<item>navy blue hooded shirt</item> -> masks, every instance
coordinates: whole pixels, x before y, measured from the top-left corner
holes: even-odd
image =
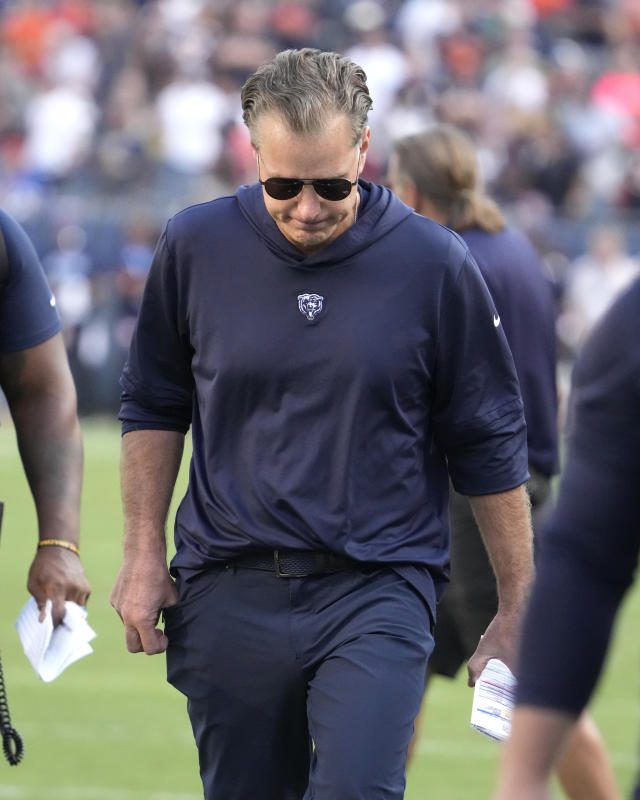
[[[360,181],[361,202],[357,222],[319,253],[308,257],[284,238],[266,209],[259,184],[240,188],[236,195],[191,207],[171,218],[158,244],[129,357],[121,378],[123,432],[144,428],[192,431],[193,449],[188,490],[176,514],[174,567],[196,570],[251,548],[329,550],[363,561],[391,564],[421,592],[432,609],[448,571],[447,471],[462,494],[486,494],[512,489],[528,479],[525,423],[516,372],[502,329],[494,325],[495,307],[479,271],[460,236],[414,213],[385,188]]]
[[[558,472],[558,433],[557,410],[555,307],[552,285],[544,273],[538,253],[532,243],[517,230],[507,227],[495,233],[490,233],[477,229],[466,230],[460,234],[469,247],[495,302],[514,360],[524,404],[530,464],[548,476]]]

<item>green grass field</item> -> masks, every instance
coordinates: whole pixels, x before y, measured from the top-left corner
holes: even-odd
[[[118,467],[119,433],[115,424],[84,422],[86,457],[82,538],[83,560],[94,590],[89,605],[89,622],[97,632],[93,654],[68,668],[56,681],[46,685],[38,679],[22,651],[13,623],[27,598],[26,573],[33,554],[36,537],[34,512],[19,462],[10,421],[0,427],[0,494],[6,505],[0,554],[0,644],[13,723],[25,740],[25,758],[16,768],[0,759],[0,800],[195,800],[202,797],[194,747],[183,698],[164,682],[164,657],[127,654],[121,624],[107,599],[120,563],[121,520]],[[472,695],[462,674],[454,683],[436,679],[432,687],[418,750],[409,770],[406,800],[477,800],[490,797],[500,747],[468,728]],[[606,740],[623,797],[627,795],[633,781],[640,724],[639,709],[638,631],[640,622],[640,593],[635,589],[624,606],[605,674],[592,709]],[[181,495],[186,477],[183,469],[177,494]]]

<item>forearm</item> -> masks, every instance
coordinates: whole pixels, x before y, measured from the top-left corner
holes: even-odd
[[[125,526],[123,563],[111,594],[111,603],[124,622],[127,647],[130,652],[160,653],[166,649],[168,641],[163,632],[156,628],[161,610],[177,602],[177,592],[167,568],[165,524],[184,446],[184,434],[156,429],[126,432],[122,440],[121,479]]]
[[[21,459],[37,510],[40,538],[57,538],[77,542],[83,463],[81,431],[78,423],[76,394],[62,338],[59,333],[40,344],[22,351],[0,354],[0,384],[6,396],[15,428]]]
[[[79,522],[83,466],[83,448],[81,431],[76,412],[75,391],[65,395],[45,392],[28,397],[22,396],[10,406],[23,467],[33,496],[37,514],[40,539],[62,539],[77,544],[79,537]]]
[[[490,658],[499,658],[512,670],[516,672],[518,647],[522,623],[533,580],[533,565],[532,536],[528,496],[523,486],[503,493],[469,498],[495,574],[499,601],[497,613],[485,632],[468,664],[469,684],[473,686]]]
[[[127,433],[122,437],[121,465],[121,486],[124,517],[124,552],[125,558],[139,554],[165,558],[166,554],[165,526],[171,500],[184,448],[184,435],[175,431],[153,430],[141,430]]]
[[[76,410],[76,395],[70,375],[64,371],[43,384],[31,380],[29,389],[13,384],[14,391],[9,393],[9,402],[24,470],[34,499],[38,521],[39,540],[62,540],[79,546],[80,508],[83,466],[82,436]],[[90,587],[80,560],[76,554],[58,547],[47,547],[37,550],[27,578],[27,588],[34,597],[43,615],[46,601],[51,599],[54,624],[61,623],[65,613],[65,601],[73,601],[81,605],[86,605],[90,592]]]
[[[534,573],[533,560],[533,538],[531,524],[529,499],[525,487],[521,486],[515,489],[497,494],[471,497],[469,499],[495,574],[499,601],[499,611],[508,616],[521,614],[529,598]]]

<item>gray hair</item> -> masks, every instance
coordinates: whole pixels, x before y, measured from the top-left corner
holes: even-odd
[[[327,116],[332,113],[343,113],[350,119],[354,146],[362,136],[372,102],[368,89],[364,70],[345,56],[312,48],[286,50],[279,53],[271,60],[261,65],[245,83],[241,91],[241,98],[244,122],[249,130],[253,144],[257,146],[258,121],[262,115],[274,112],[282,116],[292,131],[304,135],[317,134],[326,126]]]

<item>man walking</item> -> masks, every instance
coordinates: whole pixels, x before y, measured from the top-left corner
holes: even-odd
[[[436,604],[447,580],[449,553],[447,521],[448,480],[471,499],[498,579],[499,609],[470,663],[474,678],[494,655],[513,665],[521,611],[528,595],[532,570],[525,424],[516,373],[491,297],[467,248],[454,234],[415,214],[386,189],[361,180],[371,134],[366,120],[371,104],[363,69],[341,55],[307,49],[284,51],[254,72],[242,89],[242,108],[256,155],[259,182],[226,197],[186,209],[169,221],[158,244],[127,364],[122,375],[124,558],[111,600],[123,620],[130,652],[167,653],[168,680],[185,694],[198,750],[205,797],[272,800],[401,798],[404,793],[406,752],[422,696]],[[188,428],[194,438],[189,487],[175,519],[176,555],[166,570],[165,522]],[[166,628],[155,628],[162,610]]]

